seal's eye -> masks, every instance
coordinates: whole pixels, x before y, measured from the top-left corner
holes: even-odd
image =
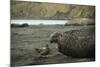
[[[53,41],[50,41],[50,43],[53,43]]]

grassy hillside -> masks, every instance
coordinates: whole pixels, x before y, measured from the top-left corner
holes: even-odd
[[[62,4],[48,3],[31,2],[19,1],[11,1],[11,18],[14,19],[60,19],[75,18],[94,18],[95,11],[95,7],[93,6],[89,6],[75,5]]]

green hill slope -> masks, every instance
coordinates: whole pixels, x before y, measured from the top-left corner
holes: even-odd
[[[94,18],[95,12],[95,7],[93,6],[89,6],[75,5],[62,4],[48,3],[31,2],[19,1],[12,1],[11,4],[11,18],[14,19],[61,19],[76,18]]]

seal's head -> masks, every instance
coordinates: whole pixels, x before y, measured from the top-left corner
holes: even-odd
[[[55,32],[51,34],[50,37],[50,43],[57,43],[60,36],[61,36],[63,35],[59,32]]]

